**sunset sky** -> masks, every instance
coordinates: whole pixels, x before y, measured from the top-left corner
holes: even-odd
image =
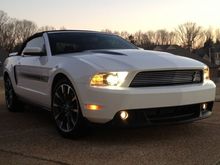
[[[154,30],[166,28],[166,29],[171,30],[180,24],[190,21],[195,22],[198,24],[207,28],[211,27],[216,28],[220,28],[220,0],[76,0],[16,0],[0,0],[0,10],[7,12],[9,16],[21,19],[27,19],[35,22],[40,26],[50,25],[58,28],[63,26],[69,29],[84,29],[97,30],[108,29],[121,31],[125,30],[130,32],[134,32],[140,30],[144,31],[149,30]]]

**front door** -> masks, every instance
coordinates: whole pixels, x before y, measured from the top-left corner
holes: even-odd
[[[49,74],[50,68],[46,67],[48,66],[48,57],[47,55],[43,56],[36,56],[30,55],[26,54],[28,55],[22,55],[19,62],[15,67],[15,71],[18,90],[20,90],[19,94],[20,93],[22,97],[38,104],[44,105],[45,101],[44,101],[47,96],[48,92],[48,86]],[[26,47],[44,47],[44,42],[43,37],[38,37],[29,41],[26,45]]]

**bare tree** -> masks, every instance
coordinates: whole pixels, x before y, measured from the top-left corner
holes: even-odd
[[[169,39],[169,32],[167,30],[163,29],[156,31],[156,44],[159,45],[168,45]]]
[[[4,35],[5,27],[5,23],[6,25],[9,19],[8,14],[7,16],[7,12],[6,14],[5,12],[0,10],[0,48],[4,48],[4,37],[5,33]]]
[[[214,29],[210,28],[206,30],[205,29],[204,34],[205,40],[210,40],[208,39],[214,40],[214,35],[213,30]]]
[[[61,30],[66,30],[68,29],[64,26],[62,26],[58,29]]]
[[[177,38],[180,44],[186,48],[190,49],[191,50],[193,49],[196,44],[196,43],[200,38],[201,40],[202,34],[202,28],[195,23],[189,22],[186,23],[181,25],[180,24],[176,30],[176,32]]]
[[[56,28],[52,26],[43,26],[39,28],[38,31],[39,32],[47,31],[56,30]]]
[[[130,34],[126,31],[122,31],[120,34],[121,37],[127,40],[129,40],[129,36],[132,34]]]
[[[154,44],[156,44],[156,33],[153,31],[149,31],[145,33],[148,37],[149,41]]]
[[[139,31],[135,33],[134,36],[134,40],[136,45],[140,47],[142,46],[142,41],[143,33],[140,31]]]
[[[11,52],[14,48],[16,45],[20,44],[30,36],[36,32],[37,30],[37,25],[34,23],[30,21],[24,20],[20,20],[9,18],[6,23],[2,25],[1,29],[1,33],[0,38],[1,44],[0,46],[6,50],[6,51]]]
[[[2,27],[2,26],[7,23],[7,22],[9,19],[8,14],[7,16],[7,12],[6,14],[5,12],[0,10],[0,31]]]
[[[143,33],[142,36],[141,47],[145,49],[153,49],[154,43],[152,42],[151,41],[147,33]]]
[[[17,42],[22,42],[24,41],[29,37],[38,31],[37,25],[34,22],[26,20],[21,20],[23,21],[18,20],[16,21],[15,22],[15,28],[17,28],[16,31],[17,29],[16,35],[17,33]]]
[[[11,19],[9,23],[8,21],[8,23],[3,25],[2,28],[1,34],[3,42],[1,42],[1,46],[7,51],[10,52],[12,50],[16,43],[17,38],[16,35],[16,28],[14,23]]]
[[[210,28],[205,30],[204,31],[201,35],[201,36],[200,40],[197,41],[197,45],[195,45],[199,48],[200,47],[204,47],[205,49],[209,49],[213,46],[214,42],[214,38],[215,38],[213,31],[213,30],[214,29]]]
[[[118,31],[114,31],[113,34],[118,35],[120,35],[120,32]]]
[[[175,32],[171,31],[170,33],[169,31],[168,44],[168,45],[172,45],[177,44],[176,40],[176,36]]]
[[[135,33],[134,36],[134,44],[139,47],[146,49],[152,49],[152,48],[154,44],[153,40],[152,42],[153,39],[152,39],[154,35],[154,32],[150,33],[144,33],[140,31],[139,31]]]
[[[210,28],[204,32],[202,29],[203,28],[192,22],[188,22],[180,25],[175,30],[170,32],[165,29],[154,31],[148,31],[146,32],[138,31],[132,34],[125,31],[112,31],[108,29],[101,30],[104,32],[118,35],[129,41],[132,41],[136,45],[143,48],[147,49],[151,49],[155,45],[168,45],[179,44],[190,50],[193,48],[197,48],[205,45],[203,44],[211,41],[215,42],[215,38],[217,43],[220,43],[220,29],[214,30]],[[36,24],[32,21],[24,20],[13,19],[8,16],[5,12],[0,10],[0,48],[3,48],[7,51],[11,51],[30,36],[36,32],[55,30],[55,28],[51,26],[45,26],[38,28]],[[66,30],[66,27],[61,27],[60,30]]]
[[[128,41],[132,43],[133,44],[135,44],[135,40],[133,35],[131,35],[128,37]]]
[[[108,29],[104,29],[100,31],[102,32],[112,34],[114,33],[110,30]]]
[[[215,32],[215,34],[216,42],[220,42],[220,29],[216,29]]]

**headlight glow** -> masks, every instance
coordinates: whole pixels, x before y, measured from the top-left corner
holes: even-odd
[[[108,75],[106,79],[107,83],[111,86],[117,86],[118,82],[119,84],[119,79],[117,75]]]
[[[124,82],[126,77],[127,77],[128,73],[129,72],[110,72],[106,73],[99,73],[93,76],[90,82],[90,85],[93,86],[119,86]]]
[[[209,68],[206,66],[203,71],[204,73],[204,80],[209,80],[210,79],[210,75]]]

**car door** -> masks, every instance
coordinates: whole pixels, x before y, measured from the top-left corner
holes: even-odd
[[[33,55],[25,54],[25,55],[22,53],[21,57],[18,63],[15,67],[16,78],[18,90],[19,90],[19,94],[24,98],[29,100],[32,102],[42,105],[46,104],[45,103],[44,101],[47,96],[48,92],[48,86],[49,72],[50,68],[48,66],[48,57],[45,49],[45,55]],[[24,48],[29,47],[39,47],[44,49],[45,45],[45,42],[43,36],[38,37],[34,38],[28,42]]]

